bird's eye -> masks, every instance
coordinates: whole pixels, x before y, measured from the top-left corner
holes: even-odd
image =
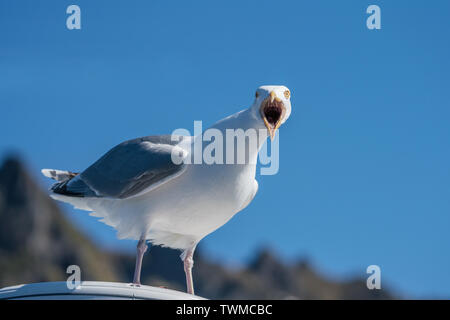
[[[257,92],[255,92],[255,98],[258,98],[259,97],[259,93]]]
[[[284,91],[284,95],[286,99],[289,99],[290,97],[290,92],[291,91],[288,90]]]

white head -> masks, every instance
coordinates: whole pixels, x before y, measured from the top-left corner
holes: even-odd
[[[271,139],[273,139],[277,129],[288,119],[291,113],[290,90],[284,86],[266,85],[258,88],[255,94],[255,101],[252,107],[261,118],[269,132]]]

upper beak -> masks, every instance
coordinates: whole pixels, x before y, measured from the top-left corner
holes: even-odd
[[[272,104],[276,98],[277,98],[275,93],[276,92],[272,91],[270,93],[270,100]]]

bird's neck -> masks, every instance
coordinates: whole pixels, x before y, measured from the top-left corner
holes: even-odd
[[[236,113],[219,121],[203,132],[203,139],[204,141],[206,136],[216,135],[219,131],[223,139],[224,154],[226,153],[227,143],[230,143],[229,139],[233,141],[235,154],[243,151],[238,149],[245,148],[246,159],[256,159],[259,151],[266,140],[268,136],[268,132],[255,108],[252,107]],[[238,141],[245,141],[245,146]]]
[[[256,129],[263,129],[265,128],[263,123],[260,119],[259,115],[255,113],[253,108],[249,108],[240,111],[225,118],[215,123],[211,128],[216,128],[220,130],[229,129],[242,129],[246,130],[251,128]]]

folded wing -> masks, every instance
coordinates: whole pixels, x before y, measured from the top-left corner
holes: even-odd
[[[180,141],[188,137],[176,137],[180,140],[173,141],[171,134],[162,136],[152,136],[135,139],[124,142],[113,148],[87,169],[71,179],[54,185],[53,192],[70,196],[87,197],[105,197],[122,199],[139,195],[181,175],[187,166],[181,161],[172,161],[172,153],[180,160],[187,156],[188,152],[179,146]]]

